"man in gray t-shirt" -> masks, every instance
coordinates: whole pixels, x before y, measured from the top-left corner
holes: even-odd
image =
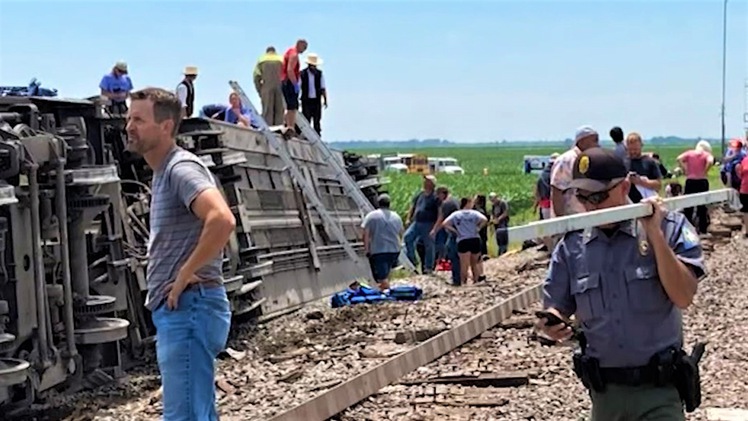
[[[364,247],[369,260],[374,279],[378,284],[381,290],[385,290],[389,288],[388,280],[391,269],[397,264],[401,247],[401,238],[403,231],[403,222],[398,214],[390,210],[390,197],[386,194],[381,194],[378,199],[379,208],[368,213],[364,218],[361,225],[364,231]]]
[[[491,216],[491,222],[494,226],[495,230],[495,237],[498,249],[498,255],[500,256],[507,252],[508,248],[508,232],[507,230],[509,226],[509,207],[508,202],[498,197],[498,194],[492,192],[489,196],[492,203]]]
[[[148,293],[146,307],[151,310],[156,332],[157,359],[163,385],[163,419],[190,419],[217,420],[215,404],[214,365],[216,356],[225,347],[230,327],[231,311],[222,280],[222,252],[235,226],[235,219],[209,171],[195,155],[178,147],[174,137],[181,120],[181,103],[174,93],[158,88],[148,88],[131,94],[131,106],[127,116],[128,149],[142,156],[154,172],[150,209],[150,228],[147,277]]]

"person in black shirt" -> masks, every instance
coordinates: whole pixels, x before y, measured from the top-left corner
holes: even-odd
[[[488,257],[487,242],[487,237],[488,229],[487,224],[481,228],[479,232],[481,244],[481,259],[485,261]],[[474,202],[474,209],[478,211],[482,214],[488,219],[489,219],[487,208],[487,203],[485,195],[476,195]]]
[[[635,132],[631,132],[626,139],[626,147],[629,158],[627,164],[630,177],[629,177],[632,187],[629,192],[629,197],[633,203],[638,203],[644,198],[658,194],[661,187],[661,182],[662,176],[657,161],[648,156],[642,155],[642,148],[643,144],[641,136]]]
[[[673,177],[673,173],[672,175],[667,168],[662,162],[659,154],[658,153],[654,153],[650,156],[657,162],[662,178],[665,179],[669,179]]]
[[[409,225],[404,235],[404,239],[406,250],[406,254],[413,264],[416,265],[416,244],[422,241],[424,248],[423,273],[431,273],[435,266],[435,246],[434,239],[430,234],[438,218],[438,212],[440,205],[440,201],[435,193],[436,178],[431,175],[426,175],[423,180],[423,190],[414,196],[406,220],[406,225]]]

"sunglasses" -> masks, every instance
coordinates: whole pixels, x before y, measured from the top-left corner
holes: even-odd
[[[607,189],[599,192],[584,194],[577,190],[575,195],[578,200],[583,203],[588,203],[592,205],[599,205],[610,197],[610,191],[616,187],[621,183],[619,182],[611,186]]]

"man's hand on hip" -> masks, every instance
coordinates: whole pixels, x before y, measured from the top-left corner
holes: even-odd
[[[199,282],[199,278],[193,273],[187,273],[180,270],[174,282],[166,286],[167,298],[167,307],[171,310],[177,309],[180,295],[190,284]]]

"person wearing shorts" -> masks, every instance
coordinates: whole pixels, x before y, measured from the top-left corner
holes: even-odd
[[[308,45],[307,41],[303,39],[298,39],[294,46],[290,48],[284,53],[283,58],[281,72],[281,89],[286,105],[286,113],[284,117],[284,121],[287,129],[294,133],[296,126],[295,121],[296,117],[296,113],[299,107],[300,75],[300,68],[299,55],[306,51]]]
[[[378,199],[379,208],[370,212],[365,216],[361,226],[364,230],[363,237],[364,247],[369,260],[371,270],[375,281],[383,292],[389,288],[388,280],[391,271],[397,264],[401,246],[401,239],[403,232],[403,222],[398,214],[390,210],[390,197],[386,194],[381,194]]]
[[[736,171],[737,174],[740,178],[740,185],[739,194],[741,205],[741,210],[743,222],[744,237],[748,238],[748,156],[745,156],[737,166]]]
[[[474,283],[485,281],[481,259],[482,243],[480,235],[480,230],[488,223],[488,218],[480,212],[473,209],[473,201],[468,198],[462,198],[460,202],[460,209],[454,212],[444,220],[444,228],[455,234],[457,243],[457,251],[460,262],[460,272],[461,284],[466,284],[468,276],[468,269],[470,269]]]

